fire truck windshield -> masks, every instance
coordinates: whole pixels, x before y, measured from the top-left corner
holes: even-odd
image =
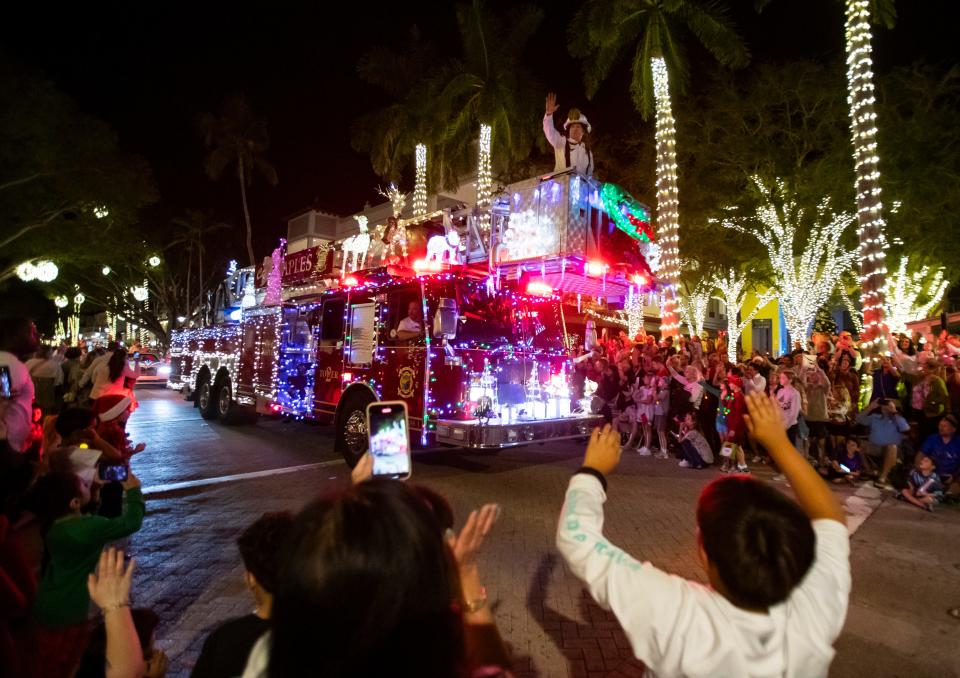
[[[502,349],[546,351],[563,350],[563,332],[558,301],[552,299],[516,298],[508,295],[496,296],[475,295],[460,304],[460,325],[453,343],[456,347],[465,348]]]

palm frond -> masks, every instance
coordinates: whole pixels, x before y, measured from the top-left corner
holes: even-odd
[[[722,5],[715,2],[698,3],[686,2],[681,5],[680,17],[686,26],[706,49],[723,65],[736,68],[743,67],[749,62],[750,53]]]

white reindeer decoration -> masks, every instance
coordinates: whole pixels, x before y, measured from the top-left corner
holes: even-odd
[[[343,254],[344,258],[343,263],[343,268],[346,273],[349,259],[349,271],[355,271],[363,268],[370,243],[370,238],[367,225],[368,220],[366,216],[362,215],[355,217],[359,226],[360,232],[345,239],[342,246]]]
[[[457,231],[452,228],[448,228],[445,235],[435,235],[430,238],[427,243],[427,248],[426,261],[436,261],[442,263],[459,264],[459,255],[460,237]]]

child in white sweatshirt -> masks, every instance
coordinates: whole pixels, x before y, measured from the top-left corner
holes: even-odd
[[[724,476],[705,487],[697,507],[698,555],[711,585],[707,586],[666,573],[649,562],[635,559],[608,541],[603,534],[603,504],[606,499],[606,477],[619,464],[620,448],[618,436],[607,427],[593,432],[583,466],[570,481],[557,532],[557,546],[573,573],[584,581],[597,603],[613,612],[624,629],[636,657],[645,664],[649,676],[797,678],[827,675],[834,652],[831,645],[842,630],[850,592],[849,539],[843,511],[828,486],[787,440],[778,403],[763,394],[747,396],[749,433],[768,450],[795,490],[799,505],[768,485],[746,476]]]

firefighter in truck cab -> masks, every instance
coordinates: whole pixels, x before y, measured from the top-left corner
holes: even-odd
[[[409,344],[411,344],[421,337],[423,330],[423,318],[421,305],[416,301],[411,301],[408,305],[407,316],[400,320],[397,328],[394,333],[395,337],[400,341]]]

